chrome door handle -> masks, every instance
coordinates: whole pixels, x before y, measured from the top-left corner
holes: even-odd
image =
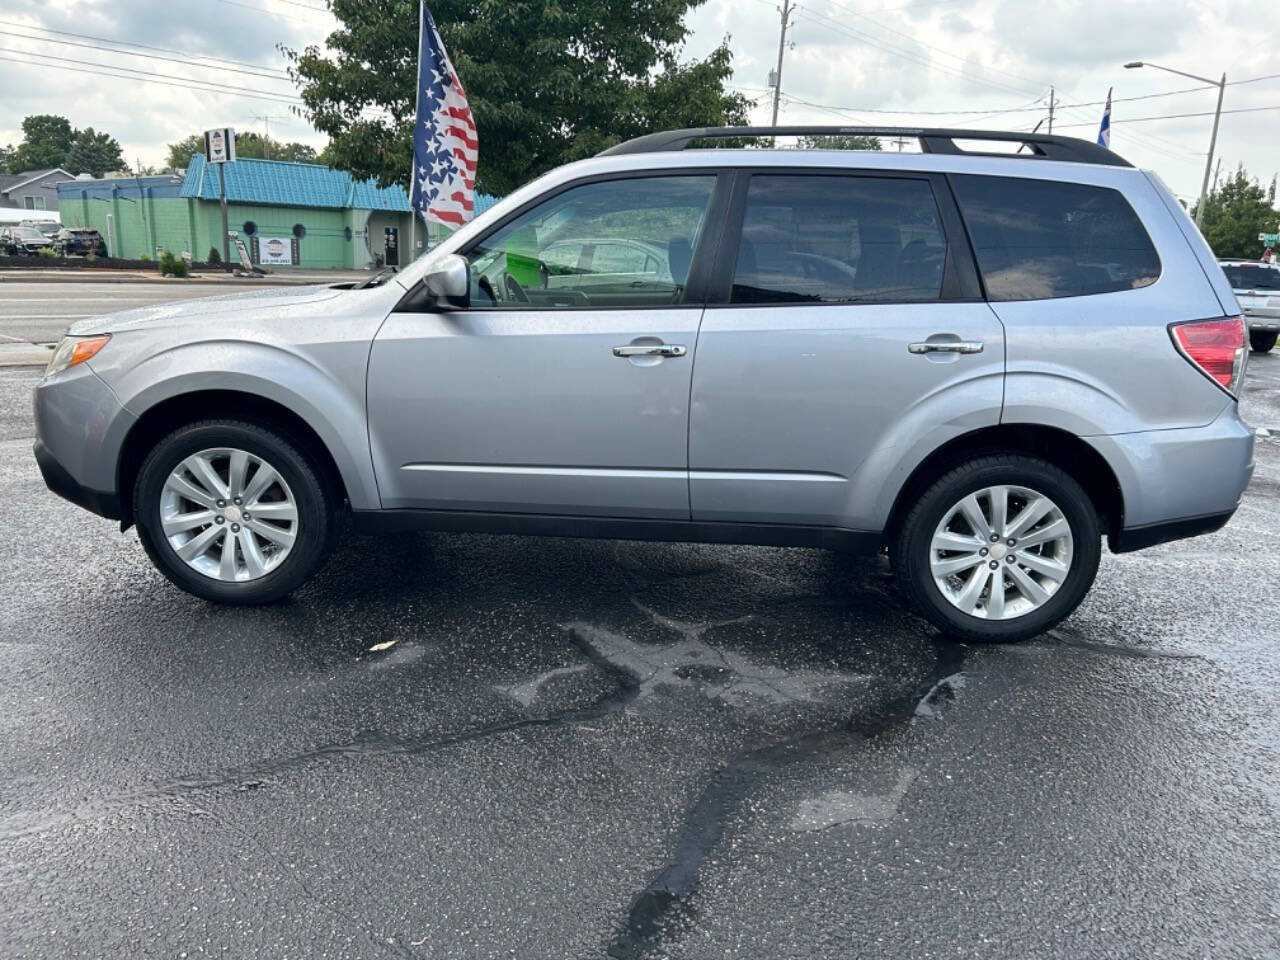
[[[687,354],[687,348],[682,345],[650,344],[615,346],[612,350],[614,356],[622,358],[641,357],[681,357]]]
[[[937,352],[942,353],[974,354],[983,352],[985,344],[981,341],[927,341],[908,344],[908,351],[913,354],[924,354]]]

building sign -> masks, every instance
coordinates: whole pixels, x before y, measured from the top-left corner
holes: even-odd
[[[235,137],[233,128],[219,128],[205,132],[205,138],[206,160],[211,163],[220,163],[233,162],[235,158]]]
[[[293,237],[270,237],[255,235],[251,238],[253,261],[260,265],[299,265],[299,240]]]

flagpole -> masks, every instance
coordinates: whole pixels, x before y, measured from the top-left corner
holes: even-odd
[[[411,210],[410,237],[410,264],[416,259],[416,222],[418,214],[412,202],[414,184],[417,176],[415,151],[414,149],[415,137],[411,136],[410,144],[411,148],[410,179],[408,195],[410,199]],[[415,110],[413,124],[413,130],[416,135],[422,88],[422,59],[421,55],[424,20],[423,12],[426,0],[419,0],[419,27],[418,50],[419,58],[415,83]]]

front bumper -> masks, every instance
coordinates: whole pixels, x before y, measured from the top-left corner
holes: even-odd
[[[46,484],[51,491],[101,516],[118,520],[122,514],[117,479],[117,468],[125,437],[136,418],[123,408],[107,385],[85,363],[62,372],[37,384],[33,398],[36,432],[34,454]]]
[[[47,446],[37,439],[34,445],[34,455],[46,485],[53,492],[73,503],[105,518],[118,520],[121,516],[120,498],[116,492],[94,490],[78,482],[54,457]]]

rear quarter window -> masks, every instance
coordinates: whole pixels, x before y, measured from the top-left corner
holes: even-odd
[[[950,179],[970,236],[989,299],[1000,301],[1050,299],[1107,293],[1144,287],[1154,283],[1162,272],[1159,257],[1139,217],[1120,192],[1109,188],[1063,182],[971,175],[953,175]]]

